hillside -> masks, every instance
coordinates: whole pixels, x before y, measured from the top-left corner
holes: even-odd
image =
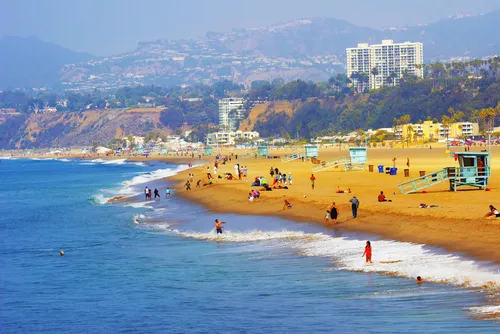
[[[121,109],[106,111],[95,110],[91,111],[67,113],[40,114],[4,116],[0,120],[0,148],[34,148],[43,147],[91,146],[93,141],[103,144],[114,138],[120,138],[128,134],[145,135],[155,128],[164,128],[160,121],[160,112],[132,112]]]
[[[213,40],[221,41],[221,47],[228,49],[236,53],[249,53],[272,57],[302,57],[308,55],[316,55],[331,54],[344,57],[346,48],[356,46],[358,42],[379,43],[384,39],[392,39],[398,42],[411,41],[424,43],[424,55],[426,60],[445,59],[464,56],[475,57],[482,57],[500,54],[500,24],[500,10],[483,15],[456,19],[446,19],[429,25],[406,27],[394,30],[380,30],[356,26],[345,21],[331,18],[317,18],[292,21],[277,25],[255,29],[241,29],[234,32],[221,34],[210,33],[206,36]]]
[[[84,53],[75,52],[52,43],[42,41],[35,37],[26,38],[5,36],[0,41],[0,89],[49,86],[54,84],[59,83],[60,76],[59,72],[65,64],[74,64],[89,60],[94,58],[94,56]]]

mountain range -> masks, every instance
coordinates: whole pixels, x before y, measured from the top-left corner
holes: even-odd
[[[164,85],[202,82],[207,83],[223,79],[228,79],[244,83],[254,80],[275,78],[323,80],[342,70],[346,48],[356,46],[358,42],[379,43],[384,39],[392,39],[397,42],[410,41],[423,41],[425,61],[446,60],[453,58],[480,58],[500,54],[500,11],[482,15],[457,19],[448,19],[426,25],[379,30],[355,25],[342,20],[326,18],[302,19],[260,28],[238,29],[225,33],[208,32],[202,40],[164,40],[140,43],[137,49],[129,53],[99,59],[87,53],[75,52],[57,45],[41,41],[36,38],[5,37],[0,40],[0,89],[32,87],[52,87],[82,89],[105,88],[142,84]]]

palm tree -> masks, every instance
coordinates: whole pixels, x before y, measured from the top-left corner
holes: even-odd
[[[373,67],[371,70],[371,73],[373,77],[373,82],[371,86],[372,86],[371,88],[375,89],[376,85],[376,77],[379,73],[379,71],[377,67]]]

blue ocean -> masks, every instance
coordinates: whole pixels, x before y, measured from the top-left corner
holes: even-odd
[[[499,267],[424,246],[380,239],[374,236],[354,235],[339,231],[327,232],[320,226],[265,217],[214,214],[173,194],[171,198],[164,198],[165,188],[170,185],[163,178],[186,167],[153,162],[131,163],[124,160],[105,161],[1,159],[0,164],[0,333],[322,333],[499,333],[500,329],[496,315],[500,312],[499,299],[494,285],[500,283]],[[374,265],[366,265],[361,257],[365,241],[370,238],[374,251]],[[158,201],[143,201],[142,189],[146,186],[159,189],[163,197]],[[215,217],[227,222],[224,235],[216,236],[213,224]],[[132,201],[108,204],[106,200],[115,196],[132,196]],[[418,275],[424,276],[425,284],[417,285],[414,278]]]

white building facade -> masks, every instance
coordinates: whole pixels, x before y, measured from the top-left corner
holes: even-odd
[[[383,40],[381,44],[369,45],[365,43],[358,44],[356,48],[346,48],[347,60],[347,76],[351,78],[352,84],[358,91],[362,91],[366,88],[377,89],[385,85],[398,85],[402,77],[406,74],[415,76],[419,78],[423,78],[423,68],[419,65],[423,65],[423,44],[419,42],[412,42],[396,43],[392,40]]]
[[[209,133],[207,136],[207,146],[213,146],[236,145],[236,139],[240,138],[244,138],[250,140],[257,138],[261,135],[255,131],[246,132],[238,131],[232,131],[230,132],[225,132]]]
[[[244,113],[245,111],[244,106],[245,100],[242,98],[225,98],[220,100],[219,101],[219,122],[220,128],[224,131],[236,131],[239,123],[244,117]]]

